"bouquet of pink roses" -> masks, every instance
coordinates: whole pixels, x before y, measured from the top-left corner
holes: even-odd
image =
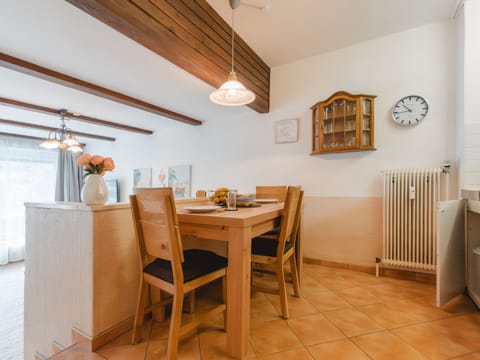
[[[109,157],[106,158],[102,156],[98,155],[91,155],[87,153],[81,155],[77,160],[77,164],[83,167],[86,171],[86,175],[95,174],[104,175],[105,171],[112,171],[115,167],[113,159]]]

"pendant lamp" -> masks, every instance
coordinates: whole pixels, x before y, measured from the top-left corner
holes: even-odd
[[[240,4],[240,0],[229,0],[232,11],[232,20],[231,53],[231,71],[227,81],[220,86],[220,88],[211,93],[209,97],[212,102],[226,106],[239,106],[249,104],[255,100],[255,94],[246,88],[242,83],[238,81],[234,68],[234,38],[235,34],[234,27],[234,11]]]
[[[53,132],[50,132],[47,139],[40,144],[40,148],[41,147],[48,149],[55,149],[59,148],[61,149],[65,149],[74,153],[82,152],[83,151],[80,145],[76,140],[70,129],[66,126],[64,117],[67,112],[64,108],[60,110],[61,120],[61,124],[59,128]]]

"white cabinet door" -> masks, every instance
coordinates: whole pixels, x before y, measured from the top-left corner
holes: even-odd
[[[465,270],[465,200],[442,201],[437,203],[437,263],[436,286],[436,303],[438,307],[442,306],[465,290],[466,283]]]

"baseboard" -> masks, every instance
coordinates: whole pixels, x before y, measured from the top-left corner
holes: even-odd
[[[47,360],[47,357],[40,353],[41,352],[36,351],[34,356],[34,360]]]
[[[53,354],[56,354],[64,350],[66,348],[63,345],[56,341],[53,341],[52,344],[52,348]]]
[[[72,328],[72,339],[74,343],[80,343],[87,347],[91,352],[95,351],[99,348],[132,328],[133,324],[133,316],[132,316],[109,329],[97,335],[93,338],[89,337],[80,330],[76,328]]]
[[[409,270],[401,269],[396,269],[385,267],[380,263],[379,274],[383,276],[402,279],[434,284],[436,283],[436,276],[435,274],[419,272]],[[344,263],[326,260],[308,258],[304,257],[303,261],[307,264],[312,264],[354,271],[367,273],[375,276],[376,270],[375,266],[366,266],[347,263]]]
[[[375,273],[375,266],[364,266],[347,263],[344,263],[326,260],[308,258],[304,257],[303,261],[307,264],[311,264],[320,265],[328,267],[336,268],[355,271],[360,272],[368,273],[374,275]]]

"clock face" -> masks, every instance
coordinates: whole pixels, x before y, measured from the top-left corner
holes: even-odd
[[[393,120],[398,124],[404,126],[412,126],[416,125],[422,121],[428,113],[429,107],[427,101],[423,97],[415,95],[411,95],[403,98],[398,101],[395,105],[392,112]]]

